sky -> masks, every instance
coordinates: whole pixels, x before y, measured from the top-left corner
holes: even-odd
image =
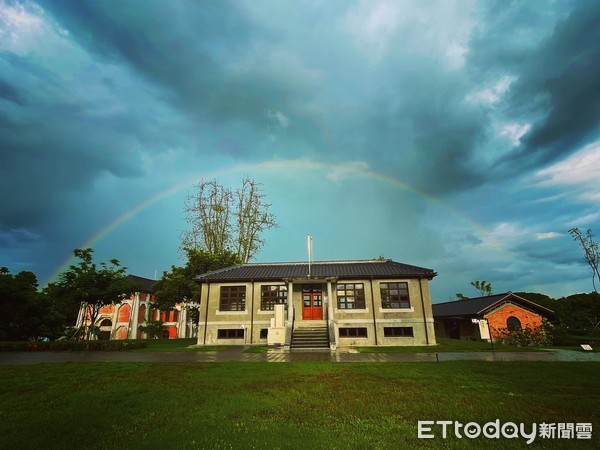
[[[279,226],[263,234],[266,244],[253,262],[307,261],[306,234],[312,234],[314,260],[356,260],[381,256],[437,271],[430,285],[433,302],[446,301],[458,292],[476,297],[471,280],[490,281],[495,292],[540,292],[555,297],[592,290],[591,271],[568,231],[571,227],[594,230],[600,238],[600,1],[435,1],[376,0],[362,1],[274,0],[204,1],[122,0],[40,1],[0,0],[0,264],[14,273],[25,270],[36,272],[42,287],[68,266],[74,248],[93,247],[98,262],[116,258],[133,274],[154,279],[172,266],[185,264],[178,251],[181,233],[188,228],[183,214],[184,200],[199,180],[212,180],[235,189],[246,175],[259,183]]]

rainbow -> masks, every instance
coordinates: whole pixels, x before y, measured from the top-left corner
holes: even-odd
[[[309,159],[275,159],[261,162],[239,164],[218,170],[189,177],[173,186],[154,195],[121,215],[93,235],[77,248],[90,248],[101,239],[148,207],[203,179],[214,179],[230,174],[254,172],[258,170],[275,170],[285,169],[321,171],[329,171],[327,177],[333,181],[340,179],[348,175],[357,175],[393,186],[421,197],[461,218],[481,234],[487,234],[486,230],[477,223],[456,209],[444,203],[437,198],[394,177],[377,172],[370,168],[365,162],[357,161],[338,163],[330,163],[320,162]],[[58,275],[72,264],[74,260],[74,256],[69,256],[54,272],[49,279],[49,282],[56,279]]]

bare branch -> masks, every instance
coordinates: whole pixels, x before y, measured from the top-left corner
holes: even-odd
[[[244,177],[240,188],[234,192],[220,185],[215,181],[201,181],[193,193],[188,195],[184,208],[187,222],[191,225],[191,230],[182,233],[180,250],[191,249],[204,249],[211,253],[221,253],[226,250],[232,250],[243,262],[247,262],[255,256],[265,243],[261,236],[264,231],[276,227],[275,216],[268,211],[271,205],[265,202],[265,196],[260,191],[260,185],[250,178]]]
[[[595,282],[596,276],[600,281],[600,274],[599,267],[600,259],[599,244],[594,241],[594,237],[591,229],[588,229],[585,235],[576,227],[569,230],[569,233],[577,243],[578,242],[584,251],[584,257],[586,261],[592,269],[592,282],[594,291],[598,293]]]

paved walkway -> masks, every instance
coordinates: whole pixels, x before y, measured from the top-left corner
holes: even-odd
[[[247,347],[234,347],[218,352],[94,352],[0,352],[0,365],[14,365],[75,362],[214,362],[237,361],[260,362],[289,362],[312,361],[339,362],[426,362],[462,360],[509,361],[600,361],[600,353],[585,352],[565,350],[556,350],[541,352],[508,352],[432,353],[359,353],[346,350],[328,351],[306,351],[296,350],[288,351],[277,349],[270,350],[266,353],[244,353]]]

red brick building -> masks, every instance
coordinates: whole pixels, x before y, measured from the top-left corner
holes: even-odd
[[[132,275],[129,275],[130,280],[141,287],[140,292],[133,292],[130,297],[111,305],[107,305],[101,308],[95,324],[100,330],[97,338],[122,340],[127,339],[138,339],[150,337],[138,328],[150,321],[163,321],[163,338],[175,338],[196,337],[197,326],[188,319],[186,307],[182,304],[176,305],[175,309],[170,311],[159,311],[151,307],[154,300],[153,288],[154,280]],[[89,323],[89,317],[85,318],[86,312],[82,305],[75,327],[81,327],[85,322]]]
[[[432,304],[436,337],[446,337],[456,339],[474,338],[479,339],[489,339],[490,331],[492,339],[496,339],[500,337],[501,330],[508,329],[524,328],[528,327],[533,329],[539,327],[542,323],[542,318],[554,315],[553,311],[509,292],[503,294]]]

